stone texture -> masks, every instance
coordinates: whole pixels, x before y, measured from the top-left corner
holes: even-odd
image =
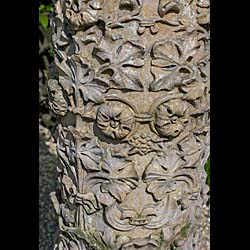
[[[50,132],[47,128],[40,124],[39,125],[39,250],[53,250],[53,244],[58,225],[57,220],[57,216],[53,208],[50,198],[49,193],[60,188],[56,180],[58,176],[56,169],[57,161],[56,149],[56,145],[52,137]]]
[[[49,91],[50,107],[58,117],[57,144],[57,152],[60,163],[58,168],[61,191],[50,194],[58,216],[60,233],[54,249],[59,250],[150,250],[201,250],[202,228],[204,221],[203,208],[207,201],[208,187],[205,183],[206,175],[204,168],[209,152],[209,1],[203,0],[64,0],[55,2],[55,13],[51,23],[53,28],[53,43],[55,54],[55,62],[48,85]]]

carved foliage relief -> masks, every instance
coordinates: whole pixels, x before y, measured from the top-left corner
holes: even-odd
[[[205,183],[206,176],[204,166],[209,154],[209,0],[57,0],[55,4],[55,12],[51,22],[53,29],[52,37],[55,54],[55,69],[48,84],[50,107],[58,117],[57,147],[60,164],[58,168],[61,192],[50,194],[59,219],[60,234],[54,250],[133,250],[137,249],[148,250],[152,249],[163,250],[198,250],[199,230],[199,223],[202,206],[206,202],[208,189]]]

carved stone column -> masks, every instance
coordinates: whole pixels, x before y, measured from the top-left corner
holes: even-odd
[[[55,66],[48,84],[49,88],[50,106],[58,117],[57,147],[60,164],[58,168],[61,193],[51,193],[52,200],[59,217],[60,234],[55,245],[56,250],[182,250],[199,250],[200,225],[202,214],[202,207],[207,200],[206,174],[204,168],[209,152],[209,0],[56,0],[54,16],[51,23],[53,28],[53,43],[55,55]]]

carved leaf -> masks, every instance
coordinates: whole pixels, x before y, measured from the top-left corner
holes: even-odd
[[[123,158],[115,157],[111,155],[110,151],[107,151],[106,159],[104,161],[102,168],[105,172],[108,172],[111,178],[118,179],[123,179],[125,180],[129,178],[133,179],[138,180],[138,176],[136,171],[134,167],[134,163],[130,161],[130,162],[127,161]]]
[[[75,222],[74,213],[74,212],[67,208],[66,208],[65,204],[62,204],[60,208],[61,208],[61,210],[62,216],[67,225],[71,224],[69,223],[73,223]]]
[[[98,110],[98,106],[91,102],[87,102],[89,103],[86,103],[84,110],[83,118],[84,117],[90,119],[93,121],[97,120],[96,119],[96,115],[98,111],[96,110]]]
[[[194,28],[197,24],[196,18],[196,14],[194,8],[189,4],[185,4],[183,7],[182,12],[181,10],[181,15],[179,16],[179,20],[182,25],[183,28],[186,29],[191,28],[189,29],[194,30]]]
[[[60,71],[61,75],[59,79],[60,83],[67,93],[69,94],[73,93],[73,89],[78,88],[82,95],[84,101],[91,101],[98,104],[103,102],[103,93],[105,90],[100,86],[93,82],[95,74],[93,68],[92,70],[89,63],[86,58],[82,58],[77,55],[75,55],[66,61],[64,61],[60,64],[58,64],[58,68]]]
[[[56,50],[58,51],[58,46],[60,47],[64,46],[69,45],[70,40],[67,35],[63,29],[63,18],[61,16],[57,16],[52,20],[52,24],[51,22],[52,28],[56,31],[52,33],[52,40],[53,40],[55,45],[57,45],[56,48],[57,48]]]
[[[95,10],[101,10],[104,3],[104,0],[92,0],[90,4],[91,7]]]
[[[133,11],[139,8],[142,3],[141,4],[141,0],[120,0],[119,5],[119,9],[122,10]]]
[[[198,37],[193,33],[187,36],[180,44],[172,40],[156,42],[153,47],[152,51],[153,57],[152,55],[151,71],[155,78],[155,80],[151,83],[150,88],[153,91],[158,91],[163,89],[170,90],[177,86],[182,86],[190,83],[195,80],[194,70],[193,67],[190,67],[190,62],[199,54],[197,51],[202,43],[198,42]]]
[[[78,156],[80,160],[83,167],[87,170],[100,170],[100,160],[102,156],[102,151],[100,147],[97,142],[96,138],[92,138],[86,145],[82,145],[79,147]]]
[[[186,93],[183,98],[183,99],[188,100],[194,101],[195,100],[199,98],[203,95],[204,95],[204,90],[205,92],[206,85],[204,85],[200,83],[197,82],[186,86],[183,86],[181,89],[186,92]]]
[[[123,180],[117,180],[113,179],[110,183],[105,183],[101,185],[101,191],[104,193],[110,193],[113,197],[119,201],[122,201],[131,190],[131,188],[126,184],[128,183],[121,181]]]
[[[184,166],[187,167],[193,168],[197,167],[197,164],[200,158],[201,154],[201,152],[199,151],[191,155],[184,156],[185,163]]]
[[[197,53],[197,49],[200,47],[200,43],[198,41],[198,36],[194,33],[192,33],[192,34],[186,37],[183,43],[182,50],[182,61],[185,62],[189,59],[191,60],[191,58],[195,57]]]
[[[159,249],[159,243],[157,243],[154,239],[140,238],[136,238],[132,240],[131,240],[127,243],[126,243],[122,246],[121,250],[132,249],[150,249],[154,250]]]
[[[169,177],[170,178],[164,177],[159,177],[159,179],[151,182],[150,183],[147,188],[147,190],[148,192],[153,194],[154,198],[157,200],[161,200],[165,197],[166,193],[168,193],[174,191],[176,188],[176,183],[173,178]]]
[[[128,163],[123,159],[116,158],[112,156],[108,150],[105,160],[102,165],[102,171],[95,173],[91,173],[87,175],[86,180],[86,186],[94,190],[97,195],[98,201],[103,204],[109,204],[109,205],[113,202],[113,198],[119,201],[123,200],[129,192],[137,186],[138,176],[135,170],[132,162]],[[99,193],[98,189],[101,191]],[[109,196],[106,195],[109,194]]]
[[[157,91],[165,89],[167,90],[171,90],[177,86],[180,86],[189,82],[192,81],[193,74],[193,70],[186,65],[181,65],[183,64],[182,59],[182,50],[181,46],[177,43],[173,41],[169,40],[170,41],[164,41],[156,42],[152,49],[152,53],[151,72],[154,76],[155,80],[150,84],[150,91]]]
[[[157,63],[159,61],[156,61],[160,59],[164,60],[165,64],[163,65],[164,64],[160,65],[163,66],[167,67],[170,63],[175,65],[179,63],[180,61],[181,54],[180,53],[180,45],[175,42],[171,41],[159,41],[161,42],[156,42],[154,46],[153,47],[152,54],[153,52],[152,65],[154,66],[158,66]]]
[[[88,84],[80,85],[79,88],[83,96],[84,101],[89,101],[89,100],[94,102],[95,103],[99,104],[104,102],[103,95],[104,89],[100,86],[97,85],[93,83],[86,83]]]
[[[157,77],[156,79],[157,79],[157,80],[150,85],[150,90],[153,91],[165,90],[169,90],[169,91],[173,89],[177,86],[181,86],[182,84],[182,78],[177,74],[177,70],[173,70],[173,71],[169,73],[169,71],[162,72],[162,69],[160,73],[158,70],[152,70],[153,75],[157,75]]]
[[[174,0],[159,0],[158,11],[160,16],[163,17],[165,16],[165,18],[168,22],[168,24],[173,25],[178,25],[179,23],[177,17],[178,12],[179,14],[179,7],[178,3]]]
[[[80,57],[79,55],[73,55],[72,57],[67,60],[67,64],[68,64],[70,68],[72,73],[71,76],[72,76],[75,83],[80,84],[80,83],[82,84],[92,82],[94,77],[94,71],[95,70],[91,69],[88,59]]]
[[[99,211],[99,207],[98,200],[96,198],[95,194],[91,193],[93,192],[88,192],[87,194],[83,194],[83,202],[84,208],[87,213],[87,214],[91,214],[97,211],[98,209]]]
[[[67,60],[64,60],[60,62],[56,61],[56,66],[60,77],[68,79],[73,79],[73,74],[71,69],[67,62]]]
[[[110,63],[112,60],[112,56],[111,51],[106,49],[99,46],[100,47],[95,47],[93,51],[94,56],[102,62],[102,64],[106,63]]]
[[[86,142],[88,141],[93,137],[92,134],[89,133],[86,127],[84,127],[81,129],[76,129],[76,128],[72,126],[68,126],[68,128],[70,132],[75,140],[80,140]],[[73,148],[73,145],[72,146]]]
[[[101,205],[102,204],[106,206],[109,206],[114,203],[115,199],[116,198],[111,197],[109,193],[104,193],[100,191],[102,190],[97,190],[96,195],[97,199]]]
[[[184,166],[186,167],[190,167],[195,168],[201,154],[201,146],[196,140],[194,136],[193,136],[190,138],[186,139],[183,141],[179,143],[180,148],[183,152],[183,160],[185,161]]]
[[[181,162],[180,157],[177,151],[173,150],[169,150],[169,151],[166,155],[165,157],[160,158],[161,164],[162,167],[168,169],[168,170],[173,172],[173,171],[181,166]]]
[[[137,216],[136,211],[132,209],[127,208],[123,208],[121,212],[121,219],[123,220],[129,218],[136,218]]]
[[[75,168],[76,159],[75,148],[74,142],[67,139],[67,135],[68,133],[66,131],[59,129],[59,133],[57,145],[57,150],[60,162],[65,169],[64,172],[66,171],[68,174],[73,176],[74,178],[74,182],[77,183],[77,176]]]
[[[79,239],[69,233],[67,234],[69,235],[68,237],[70,238],[66,238],[63,234],[63,236],[61,235],[59,243],[55,245],[55,250],[86,250],[86,246],[85,248],[84,244],[81,239]]]
[[[98,79],[111,87],[128,89],[141,90],[142,86],[139,76],[138,68],[141,68],[144,64],[144,48],[136,43],[134,42],[129,41],[125,42],[116,49],[115,53],[111,56],[110,52],[105,51],[105,49],[101,48],[96,48],[96,54],[105,64],[101,66],[97,74],[98,75]]]
[[[77,30],[81,27],[91,26],[95,24],[97,21],[98,17],[96,15],[96,11],[94,10],[100,10],[102,1],[98,0],[86,1],[79,0],[81,1],[73,1],[73,4],[69,4],[66,8],[65,12],[65,16],[66,16],[73,29]]]
[[[97,26],[93,26],[85,32],[80,35],[78,34],[73,36],[74,42],[77,49],[77,53],[79,53],[81,52],[81,48],[84,43],[84,47],[85,46],[91,43],[95,43],[96,44],[100,42],[102,35],[101,31],[100,30]]]
[[[48,89],[49,103],[50,107],[54,113],[58,115],[63,116],[67,113],[68,109],[68,104],[64,97],[62,88],[59,84],[57,80],[53,79],[50,79],[48,82]]]
[[[133,163],[125,163],[125,162],[115,158],[109,158],[105,163],[103,166],[103,170],[104,169],[110,173],[109,182],[110,183],[105,183],[101,185],[101,191],[105,193],[106,192],[110,193],[113,197],[119,201],[122,201],[130,191],[136,187],[136,180],[138,180],[138,177],[136,171],[135,171]]]
[[[72,94],[73,93],[74,85],[71,79],[63,77],[64,76],[59,76],[59,82],[60,84],[63,88],[68,94]]]
[[[66,175],[63,175],[62,182],[62,183],[65,187],[66,191],[69,193],[67,194],[74,195],[76,194],[76,187],[70,177]]]
[[[195,134],[202,134],[204,131],[205,133],[209,132],[210,127],[209,126],[209,117],[208,113],[206,113],[203,115],[198,117],[197,120],[196,127],[194,131]]]
[[[51,192],[50,195],[51,200],[54,208],[58,216],[59,214],[60,216],[60,204],[57,198],[56,192],[54,191],[55,192]]]
[[[128,41],[123,44],[117,49],[117,57],[119,61],[119,64],[124,67],[124,66],[128,66],[141,67],[144,65],[144,48],[140,45],[136,43],[131,41]]]
[[[146,169],[143,175],[143,180],[148,184],[147,187],[147,191],[153,195],[156,200],[161,200],[167,195],[165,194],[175,190],[177,186],[176,187],[176,182],[174,178],[174,174],[179,168],[182,164],[182,162],[176,150],[169,150],[168,154],[164,156],[159,157],[152,160]]]
[[[185,138],[184,140],[177,144],[179,145],[181,150],[186,154],[190,155],[198,151],[200,147],[199,146],[199,145],[194,136],[189,137],[191,138]]]

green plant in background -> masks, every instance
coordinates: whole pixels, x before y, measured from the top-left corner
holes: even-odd
[[[205,166],[205,168],[207,175],[207,180],[206,181],[209,186],[210,186],[210,155],[208,159],[208,160]]]
[[[52,0],[43,0],[39,1],[39,54],[41,61],[40,59],[39,68],[39,75],[41,72],[44,78],[44,82],[46,82],[47,78],[49,64],[53,61],[53,52],[51,40],[51,28],[49,24],[49,19],[54,7]]]
[[[43,28],[47,29],[48,28],[49,20],[49,16],[51,12],[52,14],[53,8],[53,4],[52,2],[47,5],[40,3],[39,8],[39,23]]]
[[[47,84],[48,80],[49,66],[53,61],[53,52],[51,38],[51,29],[49,20],[54,8],[53,0],[40,0],[39,3],[39,119],[42,125],[49,129],[53,130],[55,123],[55,117],[49,109],[47,91]]]

